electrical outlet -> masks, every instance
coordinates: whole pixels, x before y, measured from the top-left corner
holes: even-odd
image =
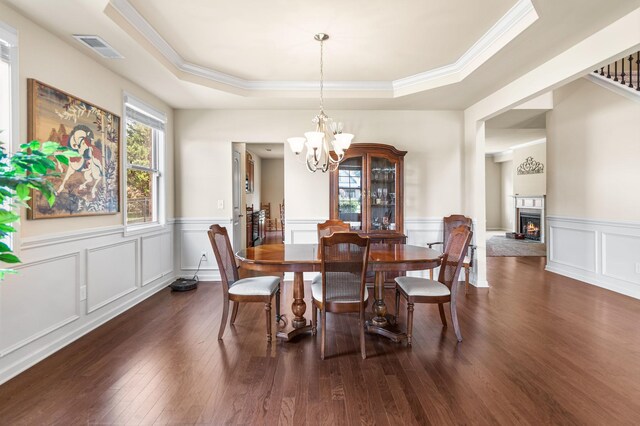
[[[635,272],[638,274],[640,274],[640,262],[637,262],[635,265]]]
[[[217,208],[220,209],[224,209],[224,204],[223,200],[217,200]]]
[[[80,289],[80,300],[83,301],[87,299],[87,286],[81,286]]]
[[[208,261],[207,253],[204,251],[202,251],[201,254],[201,259],[206,262],[207,261]]]

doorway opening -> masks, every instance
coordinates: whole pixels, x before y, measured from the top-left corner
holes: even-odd
[[[245,224],[246,246],[248,247],[257,245],[282,243],[284,239],[284,143],[245,143],[245,161],[244,188],[246,216]]]

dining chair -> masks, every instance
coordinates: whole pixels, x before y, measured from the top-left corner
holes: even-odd
[[[218,225],[211,225],[208,234],[217,262],[221,277],[223,293],[223,311],[218,340],[222,340],[228,315],[230,301],[234,302],[230,323],[234,325],[240,303],[249,302],[260,302],[264,303],[266,314],[267,339],[269,343],[272,339],[271,327],[272,323],[271,308],[271,300],[275,294],[276,318],[280,318],[280,276],[267,276],[251,277],[240,279],[235,258],[226,228]]]
[[[443,325],[447,326],[444,310],[444,303],[450,303],[451,318],[458,342],[462,341],[456,310],[457,283],[459,273],[461,268],[473,234],[469,226],[462,225],[450,231],[441,262],[439,276],[437,281],[423,278],[404,276],[395,278],[396,284],[396,312],[399,312],[401,294],[407,301],[407,344],[412,345],[412,338],[414,303],[437,303]]]
[[[427,247],[431,248],[435,245],[442,245],[442,252],[446,250],[445,241],[446,243],[452,230],[462,225],[468,226],[472,230],[472,219],[463,215],[454,214],[443,218],[443,234],[442,241],[437,242],[427,243]],[[465,294],[468,294],[470,270],[473,266],[473,262],[476,248],[476,246],[470,243],[468,251],[465,255],[462,266],[465,270]],[[430,279],[433,279],[433,270],[429,270]]]
[[[338,219],[329,219],[322,223],[317,223],[317,233],[318,243],[320,243],[322,237],[329,236],[336,232],[350,232],[350,226],[349,224]],[[322,276],[321,274],[317,274],[312,280],[312,284],[321,282]]]
[[[317,314],[320,309],[321,321],[321,359],[325,359],[326,335],[326,312],[341,313],[357,312],[359,315],[360,346],[362,358],[366,359],[366,353],[364,331],[364,314],[368,301],[368,293],[366,287],[366,272],[368,263],[370,242],[368,237],[362,237],[354,232],[336,232],[329,236],[322,237],[320,241],[321,273],[321,282],[311,284],[312,300],[312,334],[317,335]]]

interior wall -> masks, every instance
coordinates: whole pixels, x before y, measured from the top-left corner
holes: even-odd
[[[637,127],[640,120],[640,95],[636,102],[584,79],[580,79],[555,91],[555,108],[547,114],[548,132],[548,159],[549,163],[547,208],[550,245],[547,269],[640,299],[640,192],[635,189],[635,183],[640,182],[640,168],[637,163],[640,153],[640,146]]]
[[[546,143],[538,143],[531,145],[527,145],[513,150],[513,193],[521,196],[538,196],[546,194],[547,164]],[[533,160],[542,163],[544,167],[543,173],[535,174],[526,174],[518,175],[517,168],[526,161],[530,156]]]
[[[173,110],[156,97],[104,67],[89,52],[82,52],[0,2],[0,21],[18,30],[19,59],[19,142],[27,141],[27,78],[34,78],[99,106],[123,117],[123,91],[127,92],[166,114],[168,120],[165,140],[167,161],[164,176],[165,209],[169,224],[133,233],[125,232],[122,214],[27,221],[23,208],[19,235],[14,241],[15,248],[23,262],[16,266],[18,274],[8,276],[0,285],[0,384],[57,350],[163,288],[174,279],[173,196]],[[121,187],[121,207],[124,194]]]
[[[386,143],[409,152],[405,160],[405,218],[439,217],[461,211],[462,113],[455,111],[346,111],[330,111],[331,115],[345,122],[347,130],[356,134],[355,142],[371,142]],[[292,136],[300,135],[309,130],[309,118],[317,112],[292,110],[263,111],[207,110],[176,110],[177,148],[180,152],[180,161],[177,165],[177,186],[176,215],[182,217],[206,217],[214,216],[231,217],[228,201],[223,209],[217,209],[212,200],[219,199],[231,200],[230,179],[230,164],[220,164],[206,172],[194,170],[191,163],[209,162],[219,158],[230,158],[230,141],[266,141],[281,142]],[[285,149],[284,170],[287,217],[291,219],[327,218],[329,214],[329,174],[309,173],[289,149]],[[196,173],[206,173],[216,184],[206,188],[207,196],[202,196],[202,187],[190,185]]]
[[[270,203],[271,215],[272,219],[279,217],[279,205],[284,201],[284,159],[268,159],[266,158],[262,160],[262,166],[261,181],[263,182],[262,187],[262,197],[263,203]]]
[[[638,134],[638,124],[640,120],[640,104],[620,96],[584,79],[580,79],[555,91],[556,107],[547,114],[548,125],[549,191],[547,203],[547,214],[570,217],[623,221],[638,221],[640,217],[640,192],[632,189],[633,183],[640,182],[640,168],[637,163],[640,156],[640,146]]]
[[[514,217],[515,213],[513,181],[513,176],[514,172],[513,165],[513,160],[500,162],[501,188],[501,229],[507,231],[513,231],[515,228],[515,224]]]
[[[0,19],[19,30],[19,67],[20,141],[27,141],[27,78],[33,78],[85,100],[114,113],[123,118],[123,90],[166,114],[168,121],[165,137],[167,162],[165,171],[166,193],[166,217],[173,218],[173,192],[173,144],[173,110],[160,99],[101,65],[91,53],[84,54],[9,8],[0,4]],[[26,220],[26,215],[23,209],[22,215],[21,236],[28,237],[40,235],[62,233],[75,230],[123,224],[122,212],[112,215],[36,220]],[[61,64],[73,64],[73,66],[65,66]],[[124,134],[121,130],[121,141]]]
[[[494,162],[493,156],[487,156],[485,159],[485,167],[486,209],[486,230],[497,230],[501,229],[502,221],[502,188],[501,163]]]

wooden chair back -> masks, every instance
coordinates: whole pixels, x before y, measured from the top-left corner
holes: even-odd
[[[443,218],[443,240],[442,238],[443,246],[443,251],[446,251],[447,245],[446,247],[450,235],[452,231],[462,225],[467,226],[472,230],[472,219],[463,215],[454,214]]]
[[[233,251],[228,234],[227,230],[225,227],[218,225],[211,225],[209,229],[208,234],[216,259],[220,273],[224,292],[227,294],[230,286],[232,286],[239,278],[238,270]]]
[[[317,229],[318,241],[320,241],[322,237],[329,236],[336,232],[350,232],[350,225],[338,219],[331,219],[321,223],[317,224]]]
[[[339,305],[346,305],[349,301],[357,306],[364,302],[364,296],[369,255],[370,241],[368,237],[362,237],[354,232],[337,232],[327,236],[323,236],[320,241],[320,248],[322,283],[322,294],[325,307],[330,307],[332,301],[336,302],[343,294],[350,299],[340,301]],[[355,294],[359,295],[359,299],[355,300],[351,298]]]
[[[466,225],[462,225],[450,231],[449,237],[444,244],[446,248],[442,258],[438,281],[446,285],[451,290],[451,298],[455,299],[458,286],[453,284],[457,282],[459,274],[473,234],[470,227]]]

